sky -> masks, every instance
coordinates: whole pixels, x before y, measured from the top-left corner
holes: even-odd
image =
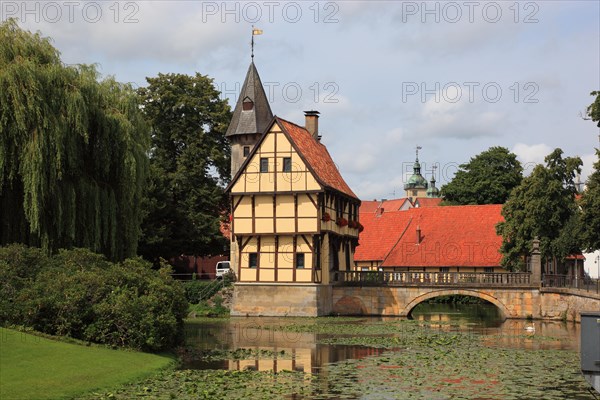
[[[584,162],[582,180],[591,172],[600,131],[596,124],[581,117],[593,99],[589,92],[600,89],[600,1],[248,1],[19,1],[1,0],[0,19],[18,18],[20,27],[49,36],[67,64],[96,64],[103,76],[113,75],[119,81],[145,87],[147,78],[163,73],[208,74],[231,105],[235,104],[249,64],[252,25],[264,31],[255,38],[255,62],[275,114],[303,126],[305,110],[320,110],[320,134],[345,179],[362,200],[398,198],[404,195],[403,186],[412,171],[416,146],[421,146],[422,173],[430,180],[434,166],[438,187],[451,180],[459,165],[493,146],[503,146],[517,154],[527,173],[555,148],[560,147],[567,156],[580,156]]]

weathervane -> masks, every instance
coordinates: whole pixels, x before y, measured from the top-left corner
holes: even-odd
[[[435,173],[438,167],[435,163],[432,167],[432,176],[435,180]]]
[[[253,61],[254,55],[254,36],[257,35],[261,35],[263,34],[263,30],[255,28],[256,27],[252,26],[252,30],[251,49],[251,57]]]
[[[419,150],[423,149],[422,148],[421,146],[417,145],[416,148],[416,158],[418,162],[418,158]]]

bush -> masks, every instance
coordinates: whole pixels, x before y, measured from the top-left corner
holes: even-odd
[[[32,248],[22,245],[12,245],[7,247],[0,247],[0,322],[6,322],[10,324],[19,324],[26,313],[26,308],[23,303],[24,300],[21,295],[22,290],[31,286],[34,282],[39,271],[46,267],[48,263],[48,256],[40,249]]]
[[[183,281],[182,284],[185,291],[185,297],[190,304],[197,304],[214,296],[221,288],[230,286],[235,280],[235,275],[232,273],[226,273],[221,280],[203,281],[196,280],[188,281]]]
[[[37,250],[21,246],[10,246],[0,250],[0,267],[1,287],[0,312],[5,324],[23,325],[48,334],[67,336],[88,341],[145,350],[162,350],[176,345],[183,332],[183,322],[188,306],[182,287],[170,277],[170,269],[152,270],[151,264],[139,259],[129,259],[117,264],[106,261],[104,257],[82,249],[62,251],[56,256],[47,256]],[[4,294],[11,295],[7,299]]]
[[[223,282],[219,280],[205,281],[189,281],[181,282],[185,292],[185,296],[187,300],[190,304],[196,304],[200,303],[200,301],[208,299],[215,295],[223,286]]]

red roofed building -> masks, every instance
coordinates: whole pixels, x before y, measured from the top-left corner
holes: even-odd
[[[301,126],[272,115],[256,68],[252,62],[249,70],[227,134],[232,146],[232,180],[227,189],[231,202],[231,245],[230,262],[238,280],[234,289],[232,315],[300,315],[308,316],[325,315],[331,312],[331,294],[331,282],[336,271],[350,270],[354,268],[354,254],[361,226],[358,221],[358,212],[361,202],[342,177],[326,147],[321,143],[318,128],[319,112],[305,111],[305,126]]]
[[[355,255],[355,262],[358,269],[372,270],[381,268],[385,270],[445,272],[504,272],[500,265],[501,255],[499,251],[501,244],[501,237],[496,234],[495,225],[502,220],[501,205],[481,205],[479,206],[457,206],[431,207],[423,206],[403,211],[394,211],[372,212],[370,207],[367,212],[360,212],[360,220],[364,226]]]
[[[358,210],[360,201],[344,180],[318,135],[318,113],[307,111],[305,128],[275,116],[267,129],[254,146],[227,189],[231,195],[232,207],[231,232],[236,254],[232,252],[231,259],[240,282],[263,282],[328,284],[333,271],[353,269],[354,264],[353,252],[358,242]]]

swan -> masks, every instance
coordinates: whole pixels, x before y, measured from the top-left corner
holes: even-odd
[[[525,327],[525,331],[530,332],[535,332],[535,321],[534,323],[533,321],[532,326],[529,326]]]

